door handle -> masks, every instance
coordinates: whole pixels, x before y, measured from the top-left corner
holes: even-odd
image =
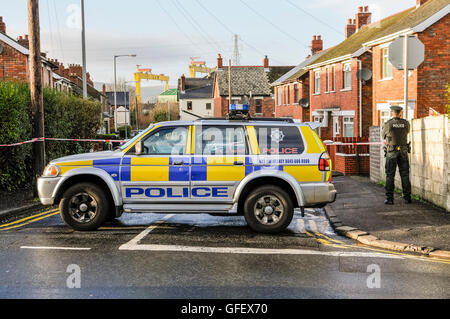
[[[174,160],[173,165],[182,165],[185,163],[182,161],[175,161]]]
[[[245,164],[241,161],[234,161],[234,165],[243,165]]]

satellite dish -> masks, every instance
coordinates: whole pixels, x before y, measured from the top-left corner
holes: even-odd
[[[309,99],[307,98],[304,98],[300,99],[298,103],[299,103],[299,105],[303,108],[308,108],[309,106]]]
[[[366,68],[363,68],[357,71],[357,78],[363,82],[363,84],[366,84],[364,83],[372,78],[372,71],[370,69]]]
[[[2,54],[3,50],[3,46],[0,42],[0,54]]]

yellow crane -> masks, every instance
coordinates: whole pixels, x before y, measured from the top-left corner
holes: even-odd
[[[151,80],[156,80],[160,81],[165,82],[165,86],[164,91],[168,90],[169,88],[169,76],[162,74],[156,75],[158,74],[152,74],[150,68],[139,68],[139,64],[137,67],[137,72],[134,73],[135,84],[136,86],[136,94],[137,102],[141,104],[141,92],[140,87],[141,81],[142,79]]]
[[[195,78],[196,73],[205,73],[209,74],[213,72],[215,69],[216,68],[212,68],[206,67],[206,63],[205,61],[201,61],[195,60],[199,58],[197,57],[191,57],[191,63],[189,66],[189,73],[191,78]]]

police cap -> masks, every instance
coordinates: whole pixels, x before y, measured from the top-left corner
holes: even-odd
[[[402,111],[402,107],[400,106],[394,105],[390,107],[390,108],[392,112],[398,113]]]

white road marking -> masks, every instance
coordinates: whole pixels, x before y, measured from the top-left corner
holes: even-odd
[[[139,245],[139,242],[149,234],[152,230],[156,228],[174,215],[175,214],[168,214],[151,225],[128,242],[124,244],[119,247],[119,250],[125,250],[129,247],[133,247]]]
[[[22,246],[19,248],[24,249],[29,249],[48,250],[89,250],[92,248],[74,247],[61,247],[43,246]]]
[[[378,258],[401,259],[405,259],[399,256],[380,253],[354,252],[341,252],[337,251],[329,252],[311,250],[295,249],[278,249],[256,248],[234,247],[215,247],[193,246],[171,245],[158,245],[154,244],[132,245],[128,243],[119,247],[119,250],[137,250],[154,251],[187,252],[210,253],[242,254],[258,254],[265,255],[269,254],[280,255],[317,255],[337,257],[355,257]]]
[[[258,254],[265,255],[269,254],[276,255],[317,255],[337,257],[363,257],[380,258],[403,259],[403,257],[381,253],[353,252],[343,252],[337,251],[331,252],[297,249],[277,249],[257,248],[235,247],[216,247],[194,246],[149,244],[139,244],[141,240],[147,236],[152,231],[175,214],[170,214],[165,216],[151,225],[128,242],[120,246],[118,250],[147,251],[186,252],[211,253],[242,254]],[[298,219],[298,223],[300,231],[305,231],[303,220]]]

